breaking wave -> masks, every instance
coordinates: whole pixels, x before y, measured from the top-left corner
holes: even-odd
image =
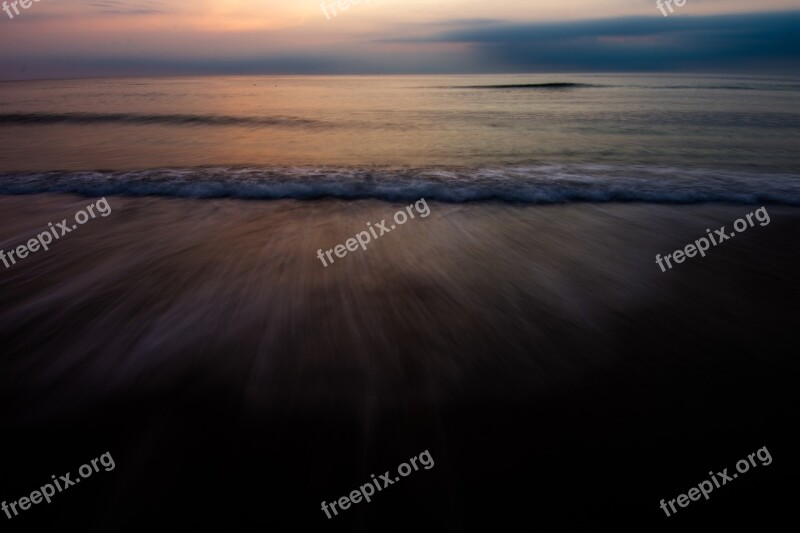
[[[130,171],[39,172],[0,173],[0,194],[73,193],[90,196],[157,196],[196,198],[289,199],[308,200],[325,198],[407,201],[421,198],[455,203],[489,201],[536,204],[591,202],[705,203],[714,202],[747,204],[764,203],[800,205],[800,175],[752,173],[737,171],[636,166],[539,164],[523,166],[488,168],[371,168],[305,167],[160,169]]]

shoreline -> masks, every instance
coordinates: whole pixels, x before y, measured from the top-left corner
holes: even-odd
[[[662,274],[654,255],[685,246],[708,228],[729,225],[752,206],[609,204],[530,206],[428,203],[431,213],[323,269],[314,254],[405,206],[387,202],[197,200],[111,197],[112,215],[93,222],[18,268],[0,271],[0,326],[5,342],[0,385],[0,411],[15,464],[3,466],[9,492],[23,494],[26,484],[79,463],[99,445],[113,454],[117,471],[80,490],[93,502],[36,509],[37,518],[44,525],[85,516],[88,504],[99,510],[96,529],[134,530],[154,521],[172,526],[257,528],[320,525],[320,504],[426,448],[436,460],[436,468],[405,480],[368,505],[358,505],[325,526],[362,530],[393,517],[392,531],[421,521],[439,528],[502,525],[535,514],[537,523],[552,528],[626,522],[657,529],[663,526],[659,500],[683,492],[707,473],[767,444],[776,462],[668,520],[691,515],[693,523],[758,523],[764,513],[791,510],[793,390],[799,363],[790,351],[800,298],[797,267],[800,208],[768,205],[770,225],[752,228],[701,258]],[[6,223],[0,230],[0,243],[85,206],[86,198],[68,195],[0,197]]]

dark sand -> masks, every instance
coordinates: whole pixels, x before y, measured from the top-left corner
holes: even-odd
[[[509,530],[611,527],[641,531],[756,524],[769,531],[797,505],[798,331],[800,209],[768,206],[772,224],[756,227],[664,274],[653,261],[656,253],[666,254],[754,210],[757,206],[568,205],[560,206],[458,205],[431,203],[432,215],[412,221],[325,269],[315,257],[317,248],[330,248],[395,212],[399,205],[372,201],[219,201],[111,197],[112,215],[96,219],[9,270],[0,265],[0,437],[0,499],[14,500],[109,450],[118,465],[5,523],[7,530],[80,523],[87,531],[292,531]],[[95,200],[73,196],[38,195],[1,198],[0,248],[7,250]],[[330,521],[320,509],[320,501],[337,499],[427,449],[435,461],[434,469],[416,472]],[[766,444],[774,463],[758,467],[667,519],[657,504],[680,494]]]

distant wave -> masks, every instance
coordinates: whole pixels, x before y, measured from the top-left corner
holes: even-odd
[[[553,83],[518,84],[496,85],[487,85],[465,86],[449,87],[452,88],[488,89],[557,89],[582,88],[601,87],[600,85],[565,82],[555,82]]]
[[[275,116],[269,117],[245,117],[210,115],[178,114],[146,114],[124,113],[91,113],[78,112],[74,113],[0,113],[0,124],[56,124],[60,123],[81,124],[112,123],[147,124],[178,125],[240,126],[293,126],[321,125],[321,122],[300,118]]]
[[[276,199],[377,199],[389,201],[408,201],[421,198],[457,203],[487,201],[538,204],[589,202],[705,203],[714,202],[747,204],[768,203],[800,205],[800,175],[780,174],[754,174],[746,172],[635,166],[541,164],[525,166],[471,169],[447,168],[239,168],[156,169],[152,170],[108,172],[103,171],[81,172],[0,173],[0,194],[73,193],[89,196],[155,196],[201,198]]]
[[[587,88],[605,88],[622,87],[644,89],[667,89],[690,90],[730,90],[753,91],[795,91],[800,89],[800,85],[794,84],[728,84],[706,85],[609,85],[564,82],[555,82],[552,83],[514,84],[492,85],[450,86],[443,88],[478,89],[564,89]]]
[[[678,89],[685,90],[689,89],[708,90],[731,90],[754,91],[796,91],[800,89],[800,85],[770,84],[742,85],[732,85],[677,85],[655,86],[651,88],[664,89]]]

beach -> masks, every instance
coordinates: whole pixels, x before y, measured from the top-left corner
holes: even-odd
[[[432,529],[509,528],[517,522],[548,529],[634,523],[653,529],[664,527],[658,503],[765,445],[775,459],[673,517],[677,524],[758,524],[766,513],[785,513],[792,508],[797,361],[792,349],[798,309],[798,207],[768,204],[770,224],[754,227],[663,273],[654,256],[672,252],[761,206],[741,204],[574,203],[539,205],[490,201],[459,203],[429,200],[430,216],[416,219],[324,268],[315,255],[405,208],[408,202],[369,199],[263,200],[111,196],[106,197],[113,210],[7,270],[0,276],[0,336],[4,342],[0,386],[5,454],[17,460],[3,464],[4,485],[23,488],[111,449],[117,464],[113,482],[89,481],[68,497],[84,504],[39,506],[26,523],[44,526],[75,520],[93,529],[134,531],[155,523],[160,527],[247,530],[329,527],[339,530],[399,530],[421,522]],[[40,193],[0,196],[4,250],[97,199],[73,194]],[[436,462],[330,521],[318,507],[425,449]]]
[[[507,531],[521,526],[546,531],[606,528],[641,531],[770,525],[791,516],[795,498],[797,402],[795,332],[800,306],[798,275],[800,84],[783,76],[510,74],[421,76],[174,76],[1,82],[0,87],[0,432],[0,514],[10,527],[38,531],[73,523],[89,531],[409,531]],[[703,482],[714,488],[709,497],[685,501]]]

